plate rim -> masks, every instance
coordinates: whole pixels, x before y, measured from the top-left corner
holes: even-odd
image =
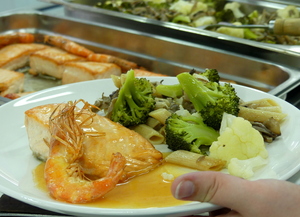
[[[18,191],[7,188],[4,186],[0,185],[0,191],[7,195],[12,197],[25,203],[51,211],[68,214],[71,212],[65,209],[72,207],[75,213],[72,211],[71,213],[75,214],[83,214],[102,216],[102,215],[117,216],[128,216],[149,215],[153,216],[158,215],[189,213],[194,214],[199,212],[207,212],[202,210],[204,209],[210,211],[220,208],[219,206],[209,203],[202,203],[207,207],[198,207],[200,202],[193,202],[177,206],[167,207],[148,208],[130,209],[125,209],[90,207],[85,208],[84,206],[73,204],[66,204],[55,200],[51,201],[45,201],[37,197],[22,194],[22,191],[18,192]],[[21,102],[21,105],[17,105],[22,107],[22,101],[33,98],[59,90],[67,90],[79,86],[99,83],[100,82],[108,82],[112,83],[112,78],[106,78],[108,79],[103,79],[81,82],[54,87],[32,93],[12,101],[5,104],[0,107],[0,114],[4,108],[13,106]],[[300,112],[296,107],[282,99],[275,96],[262,91],[245,86],[236,84],[231,84],[235,87],[238,87],[244,90],[249,90],[257,92],[274,99],[279,102],[287,105],[295,109]],[[283,177],[282,176],[282,180],[286,180],[298,172],[300,168],[300,161],[298,165]],[[151,81],[172,80],[177,81],[176,77],[145,77]],[[181,207],[181,212],[169,210],[175,207]],[[81,209],[85,211],[85,212],[77,212]],[[0,181],[4,178],[0,175]],[[90,210],[90,212],[86,212],[85,210]],[[100,90],[98,99],[101,94]],[[94,212],[96,210],[99,212]]]

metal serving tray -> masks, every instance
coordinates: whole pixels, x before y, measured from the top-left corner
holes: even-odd
[[[150,33],[162,35],[170,37],[175,37],[183,40],[201,42],[203,37],[208,37],[220,40],[225,42],[228,41],[234,41],[235,43],[258,47],[263,46],[269,47],[271,49],[276,49],[278,48],[286,50],[286,52],[292,52],[300,53],[300,46],[290,45],[273,45],[265,43],[252,41],[247,39],[238,38],[210,31],[169,22],[165,22],[134,15],[94,7],[95,4],[105,0],[41,0],[44,1],[64,5],[65,15],[73,17],[83,19],[95,22],[105,23],[116,26],[120,26]],[[235,2],[239,2],[241,5],[241,10],[247,14],[255,10],[261,11],[265,9],[269,11],[274,11],[278,9],[283,8],[290,4],[297,6],[300,11],[300,3],[295,1],[263,0],[265,1],[249,0],[234,0]],[[233,0],[228,0],[228,2],[233,2]]]
[[[149,70],[173,76],[184,71],[188,71],[192,69],[203,70],[206,68],[216,68],[220,73],[222,78],[231,80],[235,82],[263,90],[272,94],[282,97],[300,83],[300,63],[299,58],[282,52],[277,52],[253,47],[248,51],[251,53],[264,53],[265,58],[256,58],[242,54],[238,52],[231,52],[224,50],[220,47],[209,46],[215,43],[207,41],[207,45],[202,45],[198,44],[142,32],[138,31],[94,22],[80,21],[74,18],[58,17],[34,11],[30,12],[19,12],[0,16],[0,33],[4,34],[18,31],[34,33],[36,34],[61,35],[79,43],[97,52],[115,55],[137,63]]]

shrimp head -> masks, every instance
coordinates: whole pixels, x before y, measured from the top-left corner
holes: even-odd
[[[57,108],[50,117],[50,131],[52,135],[49,146],[49,156],[46,162],[44,174],[47,186],[51,194],[55,199],[72,203],[85,203],[101,197],[114,188],[115,188],[122,176],[126,163],[126,159],[119,152],[113,153],[108,171],[105,177],[102,177],[96,180],[91,180],[86,177],[77,161],[83,154],[83,148],[82,144],[84,136],[87,136],[82,129],[82,125],[86,125],[90,124],[89,120],[93,117],[88,115],[87,109],[89,109],[89,104],[85,103],[84,107],[80,110],[76,112],[76,103],[68,103],[61,109]],[[97,135],[93,134],[89,136],[101,136],[101,132]]]

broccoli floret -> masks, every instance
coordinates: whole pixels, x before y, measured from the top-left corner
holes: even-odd
[[[180,73],[177,77],[185,93],[193,104],[195,108],[201,115],[205,124],[217,130],[219,130],[224,111],[225,112],[237,116],[239,111],[239,98],[236,93],[235,89],[228,83],[225,83],[224,85],[214,82],[204,82],[197,79],[188,73]]]
[[[202,118],[199,116],[193,115],[181,116],[174,113],[169,117],[167,118],[166,123],[165,129],[166,137],[166,143],[170,149],[174,151],[179,150],[185,150],[197,153],[202,153],[202,149],[201,146],[208,146],[212,144],[212,142],[216,141],[219,135],[217,131],[203,123]]]
[[[227,22],[232,23],[236,21],[236,19],[232,10],[223,10],[221,11],[217,11],[215,15],[217,22],[217,23],[222,22]]]
[[[220,77],[218,71],[215,69],[207,69],[202,73],[200,75],[207,77],[209,81],[214,82],[215,82],[219,83],[220,79]]]
[[[248,15],[238,18],[237,21],[243,24],[255,24],[259,21],[256,20],[259,18],[259,14],[257,10],[254,10],[253,12]]]
[[[153,87],[150,81],[145,78],[135,78],[133,69],[127,72],[126,78],[124,83],[120,89],[119,94],[115,103],[113,107],[110,119],[115,122],[119,122],[121,124],[126,127],[141,124],[146,122],[149,113],[154,109],[155,105],[155,100],[153,94]]]
[[[179,97],[180,97],[183,95],[183,91],[181,85],[179,84],[166,85],[164,84],[158,84],[156,87],[156,92],[161,95],[174,98]],[[205,69],[205,71],[203,72],[198,72],[194,69],[193,69],[189,71],[189,73],[197,78],[198,78],[198,74],[199,76],[200,80],[202,76],[204,76],[203,80],[207,80],[211,81],[216,82],[218,83],[220,80],[219,72],[215,69]]]
[[[181,86],[182,85],[178,84],[169,85],[160,84],[156,86],[156,91],[157,93],[167,97],[177,98],[182,96],[183,95],[183,91]]]

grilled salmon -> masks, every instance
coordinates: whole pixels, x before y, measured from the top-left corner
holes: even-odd
[[[10,70],[15,70],[23,67],[28,65],[29,64],[29,60],[30,54],[31,54],[36,51],[46,48],[46,46],[45,45],[30,43],[26,43],[24,44],[14,44],[8,45],[0,49],[0,68],[2,68]]]
[[[33,74],[44,74],[52,76],[58,79],[62,78],[64,64],[71,61],[80,61],[84,60],[84,58],[68,53],[68,52],[58,48],[50,47],[46,47],[48,48],[33,53],[30,57],[30,73]]]
[[[4,96],[11,93],[17,93],[22,91],[23,90],[24,80],[24,74],[22,73],[17,72],[5,69],[0,69],[0,95],[3,96]]]
[[[87,61],[89,62],[68,62],[64,64],[64,68],[62,78],[62,84],[65,84],[78,82],[105,78],[110,78],[111,75],[115,75],[119,76],[121,73],[121,68],[115,64],[111,63],[107,63],[93,62]]]

